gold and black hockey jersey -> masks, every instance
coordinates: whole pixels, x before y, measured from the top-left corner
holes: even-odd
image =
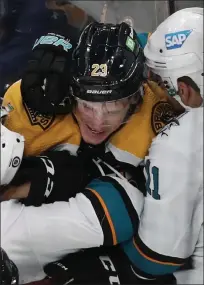
[[[77,124],[71,115],[43,116],[37,112],[34,112],[23,103],[20,88],[21,81],[18,81],[11,86],[7,91],[5,95],[3,105],[5,106],[9,104],[12,110],[9,115],[6,122],[6,127],[14,131],[19,133],[25,137],[25,155],[38,155],[44,151],[57,145],[61,145],[72,152],[75,152],[78,148],[81,138],[80,131]],[[143,103],[140,110],[132,116],[130,121],[122,128],[111,137],[107,146],[108,150],[111,151],[117,160],[130,163],[137,166],[147,153],[152,140],[164,125],[162,121],[162,115],[172,109],[171,107],[166,101],[165,95],[163,98],[159,97],[151,91],[146,83],[144,87],[145,94]]]

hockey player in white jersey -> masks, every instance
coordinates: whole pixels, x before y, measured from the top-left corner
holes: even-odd
[[[145,201],[138,234],[135,240],[135,257],[132,252],[132,260],[141,258],[140,269],[151,274],[156,272],[160,273],[166,270],[170,272],[180,264],[185,264],[187,258],[192,256],[193,260],[193,268],[190,270],[179,271],[175,274],[177,279],[178,284],[203,284],[203,112],[202,108],[198,108],[182,115],[177,122],[170,123],[157,137],[153,142],[145,162],[145,167],[147,194]]]
[[[183,106],[188,109],[203,106],[203,81],[204,77],[203,68],[203,8],[194,7],[180,10],[169,17],[157,27],[156,31],[151,35],[145,47],[144,52],[146,59],[146,63],[149,68],[151,78],[159,83],[161,87],[167,90],[169,96],[176,100]],[[175,100],[170,101],[175,102]]]
[[[161,86],[166,87],[169,94],[190,111],[181,116],[177,122],[172,122],[165,128],[161,132],[153,142],[146,160],[147,196],[145,200],[143,213],[138,236],[140,249],[144,248],[144,252],[151,248],[150,257],[153,261],[147,261],[158,267],[167,267],[172,268],[181,259],[193,256],[193,269],[177,272],[175,275],[179,284],[203,284],[203,108],[195,108],[202,106],[203,94],[203,8],[189,8],[178,11],[163,22],[150,37],[144,51],[151,75],[158,80]]]

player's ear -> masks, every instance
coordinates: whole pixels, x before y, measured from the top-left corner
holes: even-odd
[[[186,83],[181,80],[179,80],[177,81],[178,87],[178,94],[181,98],[182,102],[187,106],[189,106],[193,108],[196,108],[201,106],[203,101],[202,97],[200,93],[200,89],[196,86],[195,85],[194,81],[193,84],[190,84],[192,82]]]
[[[188,106],[188,104],[190,97],[191,94],[189,93],[191,93],[188,85],[185,83],[181,81],[179,81],[177,82],[178,86],[178,94],[181,98],[182,102],[187,106]]]

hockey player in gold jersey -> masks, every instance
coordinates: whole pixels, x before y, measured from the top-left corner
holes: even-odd
[[[73,154],[76,154],[82,140],[94,146],[106,141],[106,151],[111,152],[116,159],[123,162],[129,163],[135,166],[139,164],[145,156],[152,140],[168,120],[169,116],[173,115],[173,111],[170,104],[166,102],[166,98],[160,98],[150,90],[147,83],[143,84],[143,71],[144,63],[143,52],[137,41],[136,34],[127,24],[123,23],[116,26],[95,24],[89,25],[81,36],[84,46],[80,42],[75,52],[74,59],[75,63],[80,61],[80,65],[76,66],[72,91],[76,106],[72,114],[54,115],[55,114],[43,115],[33,109],[24,102],[21,92],[21,81],[18,81],[9,88],[5,95],[3,104],[5,106],[9,105],[11,110],[6,122],[6,127],[21,134],[25,137],[25,155],[37,155],[50,148],[67,149]],[[87,41],[88,35],[92,38],[91,53],[90,51],[91,61],[87,65],[84,55],[87,51],[88,47]],[[116,47],[111,43],[108,34],[111,30],[111,38],[117,40]],[[116,34],[119,30],[123,42],[121,47]],[[103,46],[103,39],[104,35],[108,42]],[[92,55],[95,50],[99,51],[94,56]],[[104,52],[107,47],[110,54]],[[124,62],[123,67],[119,66]],[[91,70],[87,74],[86,70]]]

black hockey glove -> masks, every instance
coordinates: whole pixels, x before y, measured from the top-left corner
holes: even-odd
[[[176,284],[175,279],[172,275],[153,280],[142,279],[135,275],[134,270],[131,263],[120,247],[116,247],[102,248],[98,248],[90,249],[76,253],[70,254],[64,258],[56,262],[48,264],[44,268],[45,273],[51,278],[51,284],[54,285],[77,284],[92,284],[96,285],[115,284]]]
[[[11,185],[18,186],[26,182],[31,182],[30,190],[27,198],[21,201],[27,206],[33,205],[34,206],[39,206],[44,203],[52,203],[56,201],[68,201],[69,198],[74,197],[78,193],[84,190],[85,186],[94,178],[100,176],[98,169],[92,161],[84,163],[79,157],[70,155],[68,151],[54,151],[52,152],[47,152],[45,156],[30,157],[24,158],[17,174],[11,183]]]
[[[45,115],[62,114],[70,113],[72,110],[72,101],[69,90],[69,86],[71,75],[71,66],[73,47],[74,43],[59,34],[49,33],[48,34],[37,39],[35,43],[26,69],[21,82],[21,91],[23,100],[26,105],[33,110]]]

